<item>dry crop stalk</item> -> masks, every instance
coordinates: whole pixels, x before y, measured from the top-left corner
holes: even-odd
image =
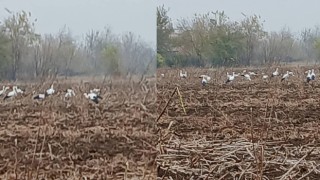
[[[124,179],[127,180],[127,172],[129,167],[128,160],[126,163],[125,173],[124,177],[125,175]]]
[[[38,179],[39,174],[39,170],[40,166],[42,163],[42,155],[44,147],[45,142],[46,140],[46,136],[47,126],[45,126],[45,130],[43,131],[44,133],[44,135],[41,147],[40,153],[39,162],[37,166],[36,175],[36,179]]]
[[[263,170],[264,156],[264,145],[265,144],[261,145],[261,158],[260,156],[261,160],[260,158],[260,163],[259,167],[260,175],[259,179],[262,180],[263,180]]]
[[[181,105],[185,114],[187,114],[184,106],[182,97],[178,87],[176,87],[180,100]]]
[[[308,152],[301,158],[287,171],[280,179],[280,180],[284,180],[296,166],[304,159],[312,153],[315,148],[314,146],[309,152]]]
[[[169,98],[169,99],[166,104],[162,111],[156,120],[157,123],[165,111],[167,107],[169,104],[169,103],[171,100],[173,96],[177,90],[177,88],[175,88],[170,97]]]

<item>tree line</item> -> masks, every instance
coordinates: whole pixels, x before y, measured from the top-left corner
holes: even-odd
[[[49,76],[63,76],[66,78],[70,76],[89,75],[113,75],[124,76],[129,74],[133,75],[137,74],[142,75],[148,74],[153,75],[156,68],[156,56],[155,49],[140,38],[131,32],[122,35],[118,35],[112,32],[110,27],[107,27],[103,30],[91,30],[85,34],[84,39],[76,39],[67,26],[62,27],[57,34],[37,34],[35,26],[37,19],[33,19],[30,12],[21,11],[19,12],[12,12],[6,8],[6,10],[10,15],[0,23],[0,79],[10,79],[8,80],[45,78]]]
[[[248,15],[242,14],[244,18],[240,21],[233,21],[222,11],[209,12],[204,14],[196,14],[191,18],[179,18],[174,26],[172,20],[168,15],[169,10],[162,6],[157,7],[157,66],[179,67],[190,66],[202,67],[223,66],[246,66],[288,62],[301,61],[317,62],[320,58],[320,31],[319,27],[311,28],[307,28],[301,31],[299,35],[295,35],[287,26],[278,31],[267,32],[263,26],[263,22],[259,15]]]

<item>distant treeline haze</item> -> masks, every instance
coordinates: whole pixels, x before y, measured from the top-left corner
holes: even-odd
[[[62,28],[57,34],[40,35],[36,33],[35,25],[36,21],[31,19],[31,13],[23,11],[16,13],[11,12],[7,10],[10,16],[0,23],[0,79],[8,79],[12,80],[41,78],[51,76],[59,76],[98,75],[125,75],[145,74],[154,75],[156,67],[156,54],[155,49],[130,32],[123,35],[115,35],[108,27],[102,31],[92,30],[86,34],[83,40],[75,39],[66,26]]]
[[[194,66],[208,67],[213,66],[235,66],[244,65],[246,66],[286,62],[303,61],[316,62],[320,57],[320,31],[319,27],[302,30],[299,35],[294,35],[289,28],[285,27],[278,32],[265,32],[261,18],[257,15],[248,16],[243,13],[243,20],[239,21],[231,21],[227,15],[223,12],[212,12],[200,15],[196,14],[193,18],[189,19],[183,18],[178,20],[178,23],[174,25],[168,15],[169,10],[162,6],[157,7],[157,63],[158,67],[165,66],[173,67]]]

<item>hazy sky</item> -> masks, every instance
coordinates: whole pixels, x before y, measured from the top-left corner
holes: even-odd
[[[0,22],[9,15],[4,9],[5,7],[15,12],[22,10],[29,11],[32,13],[32,17],[37,18],[36,29],[39,33],[56,33],[66,24],[74,34],[80,37],[91,29],[98,30],[104,30],[105,25],[111,27],[113,33],[120,34],[125,33],[130,31],[139,36],[145,41],[155,47],[156,41],[156,2],[152,0],[0,0]]]
[[[305,1],[301,0],[157,0],[157,6],[164,4],[165,8],[170,8],[168,15],[172,18],[173,22],[182,17],[193,17],[194,13],[206,13],[210,11],[224,11],[231,21],[244,19],[244,16],[240,13],[242,12],[247,15],[252,15],[254,14],[261,15],[262,20],[265,20],[264,26],[267,31],[273,30],[277,31],[286,26],[290,28],[293,32],[297,32],[306,28],[312,28],[316,25],[320,25],[320,13],[319,9],[320,5],[320,0],[309,0]]]

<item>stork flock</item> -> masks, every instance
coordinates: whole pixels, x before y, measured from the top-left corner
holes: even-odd
[[[226,84],[234,81],[238,76],[242,76],[245,80],[249,81],[253,80],[250,78],[253,76],[258,76],[259,74],[251,71],[249,72],[248,73],[246,69],[241,72],[243,73],[238,73],[232,72],[232,74],[227,73],[226,81],[225,82]],[[281,76],[281,82],[289,79],[290,76],[294,76],[294,73],[291,71],[286,71],[286,73],[282,74],[279,73],[279,68],[276,68],[275,71],[270,74],[270,76],[267,74],[263,72],[260,74],[262,75],[261,77],[264,81],[274,77]],[[307,74],[306,78],[306,82],[309,83],[311,81],[315,80],[316,75],[314,69],[310,69],[305,72]],[[211,77],[207,75],[200,75],[199,78],[201,78],[201,83],[204,87],[211,79]],[[185,79],[187,78],[187,72],[185,71],[180,70],[179,73],[179,77]],[[163,78],[166,76],[163,74],[161,74],[161,77]]]
[[[14,97],[24,93],[24,90],[21,89],[16,86],[12,86],[12,90],[7,93],[6,92],[11,89],[9,86],[3,86],[3,88],[4,89],[0,90],[0,96],[4,96],[3,100],[10,99],[14,98]],[[103,99],[100,95],[100,89],[95,89],[97,88],[90,90],[89,93],[83,93],[84,97],[92,101],[97,104],[99,103],[99,99]],[[49,96],[52,96],[56,91],[53,86],[53,84],[52,84],[49,89],[46,90],[45,93],[41,93],[37,94],[34,96],[33,97],[34,100],[43,100]],[[65,92],[64,99],[65,100],[70,98],[76,96],[75,91],[72,89],[67,89],[63,92]],[[33,94],[35,94],[35,91],[33,91]]]
[[[308,84],[311,80],[315,80],[315,74],[314,69],[312,69],[305,72],[308,73],[306,77],[306,81]],[[244,70],[241,75],[242,76],[246,79],[246,80],[251,81],[251,76],[257,76],[258,74],[254,72],[252,72],[246,73],[246,70]],[[235,73],[234,71],[232,75],[230,75],[227,71],[227,78],[226,83],[227,83],[231,82],[235,80],[235,77],[239,76],[240,73],[236,74]],[[294,76],[294,73],[290,71],[286,71],[286,73],[282,75],[281,82],[288,79],[290,76]],[[279,69],[280,68],[276,68],[276,70],[271,74],[271,78],[278,76],[280,76]],[[270,76],[264,73],[261,73],[262,77],[263,80],[267,80],[269,77]]]

